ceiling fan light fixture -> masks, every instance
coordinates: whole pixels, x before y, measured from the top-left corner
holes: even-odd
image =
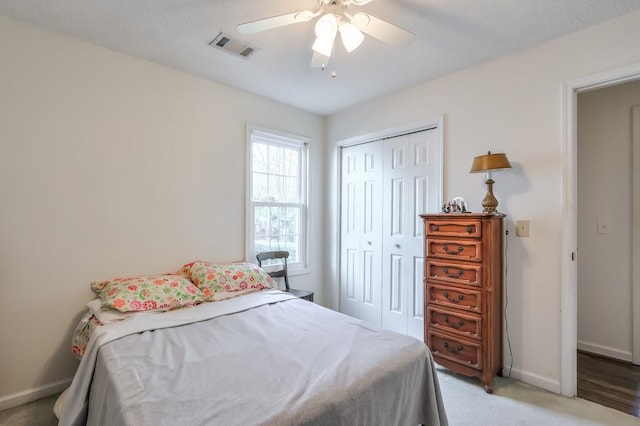
[[[364,39],[364,36],[360,30],[354,25],[348,22],[342,22],[339,28],[340,33],[343,44],[346,50],[350,53],[360,46]]]
[[[327,13],[320,18],[316,23],[315,28],[315,32],[318,39],[323,38],[334,40],[338,27],[337,17],[333,14]]]
[[[334,37],[317,37],[312,47],[313,50],[318,53],[330,58],[333,47],[334,41]]]

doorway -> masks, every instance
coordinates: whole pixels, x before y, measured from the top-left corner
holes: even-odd
[[[562,261],[561,317],[561,393],[566,396],[575,397],[577,388],[577,284],[577,226],[578,222],[577,185],[577,113],[577,98],[579,93],[615,85],[640,79],[640,62],[628,66],[584,78],[568,83],[565,87],[565,115],[564,126],[565,132],[563,158],[563,192],[564,196],[562,245],[565,256]],[[640,285],[636,262],[634,259],[632,276],[633,296],[634,303],[640,306]],[[633,344],[634,351],[639,347],[640,313],[638,309],[633,309],[632,318],[635,340]],[[638,258],[638,230],[637,221],[633,231],[634,248],[633,259]],[[637,206],[638,202],[635,195],[633,204]],[[638,194],[637,186],[633,193]],[[634,156],[639,155],[636,149]],[[637,183],[637,172],[634,179]]]
[[[632,165],[632,145],[633,111],[640,108],[640,79],[578,94],[577,127],[578,134],[577,155],[577,241],[579,253],[577,260],[578,281],[577,300],[578,350],[627,362],[632,362],[633,346],[632,302],[633,188],[632,171],[638,169],[640,165]]]
[[[632,270],[634,193],[633,171],[640,169],[640,163],[634,163],[632,154],[638,150],[638,141],[634,141],[633,129],[640,127],[636,114],[640,113],[640,79],[580,93],[577,97],[577,130],[578,134],[577,153],[577,243],[579,254],[577,261],[577,396],[584,399],[637,416],[640,379],[640,367],[631,363],[640,356],[634,349],[634,340],[639,342],[638,328],[633,326],[633,283]]]

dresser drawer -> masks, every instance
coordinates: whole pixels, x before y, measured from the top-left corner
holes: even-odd
[[[427,336],[428,346],[435,357],[440,357],[465,366],[480,370],[482,369],[482,347],[480,343],[452,337],[433,331],[429,331]]]
[[[482,261],[482,242],[479,240],[457,240],[435,239],[427,238],[426,243],[425,252],[428,257],[434,257],[446,259],[455,259],[467,261],[473,261],[478,262]]]
[[[435,330],[443,330],[469,338],[477,339],[481,339],[482,321],[481,317],[476,315],[465,314],[449,310],[432,307],[427,307],[427,317],[426,319],[428,328]]]
[[[471,237],[480,238],[482,234],[481,229],[481,221],[477,219],[459,219],[455,220],[441,219],[435,220],[427,220],[426,223],[425,230],[427,237],[435,237],[439,236],[448,237]]]
[[[482,276],[481,272],[482,268],[481,264],[469,263],[458,263],[443,261],[438,261],[428,257],[426,264],[426,278],[429,279],[480,287],[482,286]]]
[[[457,288],[430,282],[427,282],[426,300],[428,304],[436,306],[451,307],[471,312],[481,313],[482,299],[481,292],[476,290]]]

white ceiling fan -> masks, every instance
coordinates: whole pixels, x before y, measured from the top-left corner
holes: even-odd
[[[310,21],[316,17],[320,16],[315,25],[316,39],[312,47],[313,55],[311,66],[324,68],[328,63],[334,48],[335,40],[338,33],[347,52],[353,52],[364,40],[364,33],[394,47],[400,47],[408,45],[414,38],[414,34],[395,25],[360,10],[352,15],[348,11],[349,5],[362,6],[373,0],[318,0],[320,8],[316,11],[305,10],[266,18],[239,24],[236,28],[240,33],[248,35],[288,25]]]

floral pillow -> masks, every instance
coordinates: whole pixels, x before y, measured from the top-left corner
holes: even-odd
[[[91,335],[95,328],[102,325],[93,314],[91,311],[87,311],[81,319],[75,329],[72,338],[72,352],[77,359],[81,359],[84,354]]]
[[[101,309],[114,309],[121,312],[130,312],[164,310],[193,305],[205,301],[204,295],[194,284],[184,277],[177,275],[154,275],[126,278],[118,278],[111,280],[91,282],[91,287],[102,300]]]
[[[215,293],[241,292],[246,293],[253,291],[259,291],[272,288],[278,288],[276,282],[261,268],[251,263],[243,262],[216,264],[208,262],[197,261],[186,265],[177,273],[186,277],[198,287],[209,301],[216,300]]]

